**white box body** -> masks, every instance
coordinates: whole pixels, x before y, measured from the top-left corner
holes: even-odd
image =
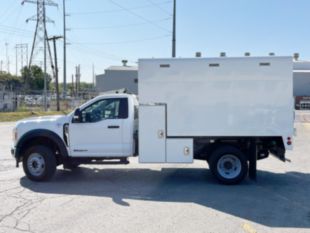
[[[139,100],[142,105],[156,103],[165,104],[167,109],[166,116],[167,137],[203,137],[207,136],[232,137],[244,136],[248,137],[261,136],[274,136],[291,137],[293,133],[294,111],[292,70],[293,64],[291,57],[244,57],[240,58],[203,58],[181,59],[139,59]],[[139,130],[143,130],[148,124],[158,119],[152,118],[145,120],[140,118]]]

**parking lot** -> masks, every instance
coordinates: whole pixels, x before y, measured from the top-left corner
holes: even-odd
[[[217,183],[212,177],[205,162],[197,161],[191,165],[139,165],[136,158],[130,160],[130,165],[88,166],[82,166],[74,171],[67,171],[59,168],[54,179],[47,183],[34,183],[25,178],[22,168],[17,169],[10,153],[13,123],[0,123],[0,232],[31,232],[35,233],[44,232],[75,232],[170,232],[243,232],[247,233],[264,232],[310,232],[310,113],[300,113],[296,114],[296,125],[297,133],[294,144],[294,151],[288,152],[287,157],[291,162],[283,163],[272,157],[258,163],[258,182],[247,180],[238,186],[224,186]]]

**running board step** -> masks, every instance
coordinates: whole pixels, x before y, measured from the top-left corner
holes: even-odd
[[[71,163],[80,164],[87,164],[110,165],[115,165],[120,164],[125,165],[129,164],[129,161],[127,157],[118,158],[113,157],[99,158],[84,158],[78,157],[80,158],[71,158]]]
[[[101,165],[99,164],[105,165],[103,164],[108,165],[124,164],[126,165],[130,163],[129,162],[127,158],[123,158],[119,159],[111,159],[97,160],[93,160],[86,164],[96,164]]]

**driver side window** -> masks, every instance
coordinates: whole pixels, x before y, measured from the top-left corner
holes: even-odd
[[[126,104],[127,104],[127,99],[104,99],[96,102],[87,107],[81,111],[81,123],[92,123],[101,121],[107,119],[118,119],[122,118],[122,115],[120,111],[120,110],[124,109],[120,106]]]

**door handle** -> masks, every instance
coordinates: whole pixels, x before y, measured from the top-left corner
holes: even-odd
[[[109,125],[108,128],[111,129],[117,129],[121,127],[117,125],[116,125]]]
[[[163,130],[159,130],[158,133],[158,138],[160,139],[164,138],[165,134]]]

